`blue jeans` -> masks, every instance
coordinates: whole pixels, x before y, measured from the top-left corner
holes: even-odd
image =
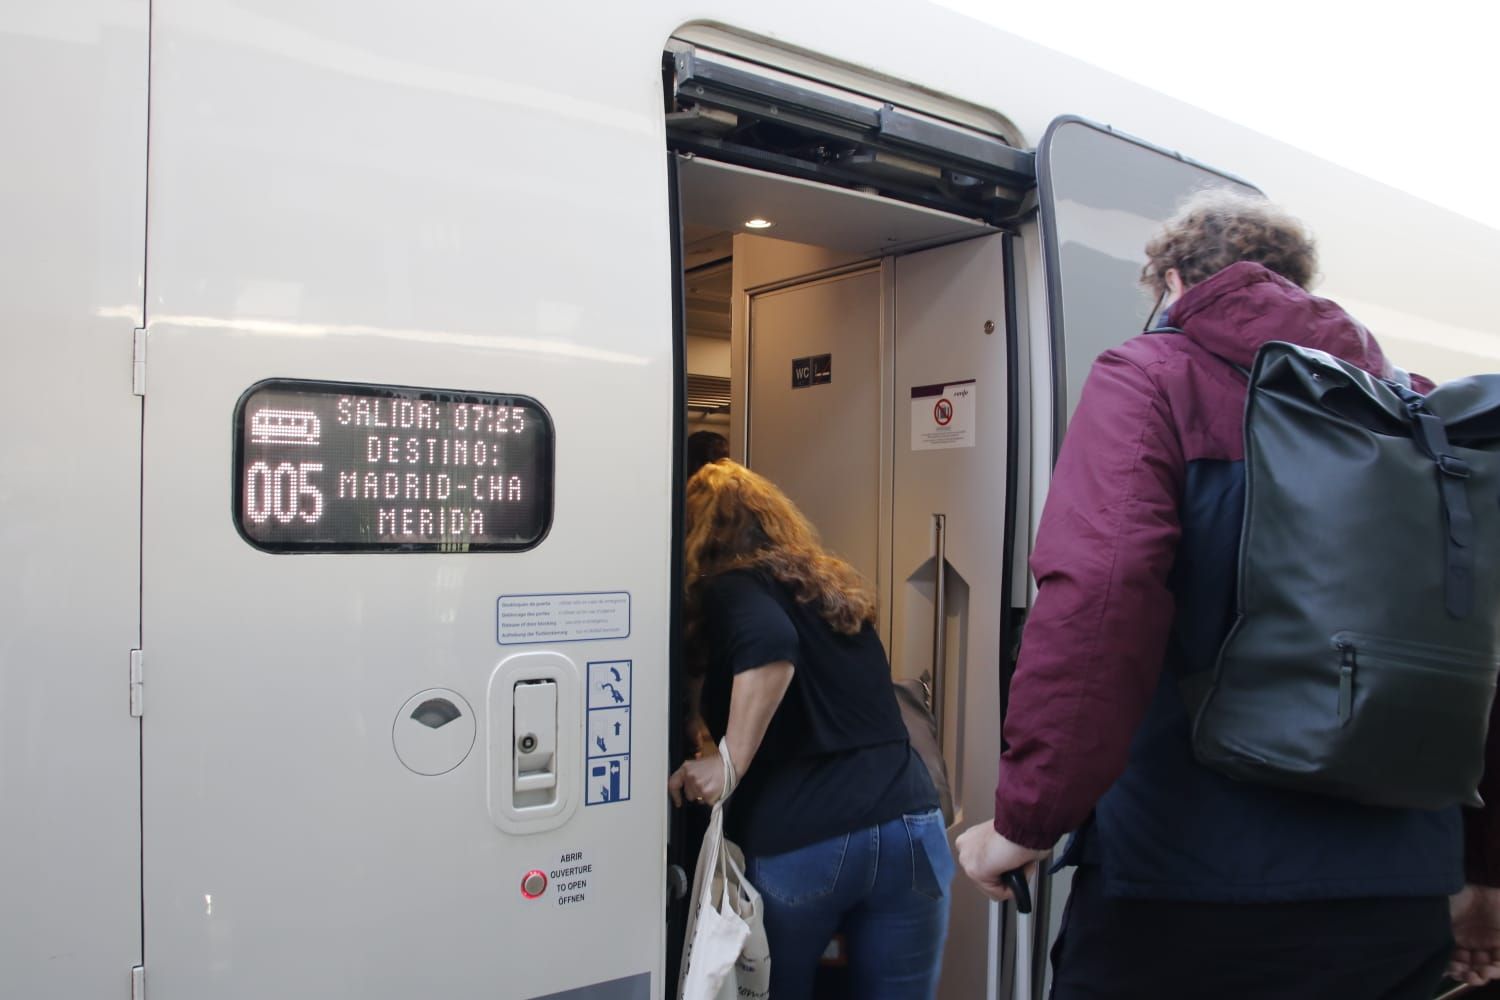
[[[935,995],[948,919],[950,883],[955,869],[941,812],[910,815],[780,854],[748,857],[747,877],[761,894],[771,959],[770,995],[776,1000],[813,998],[814,979],[823,953],[836,931],[845,933],[852,995],[863,1000],[927,1000]]]

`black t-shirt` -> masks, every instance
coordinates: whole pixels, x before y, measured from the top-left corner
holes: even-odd
[[[716,738],[724,736],[734,674],[780,661],[791,661],[796,672],[751,765],[728,803],[725,832],[750,855],[777,854],[912,813],[938,808],[938,797],[924,766],[913,751],[892,688],[889,664],[874,628],[868,624],[855,636],[840,635],[811,607],[798,602],[788,588],[757,572],[734,570],[705,583],[702,604],[709,660],[703,695],[704,720]]]

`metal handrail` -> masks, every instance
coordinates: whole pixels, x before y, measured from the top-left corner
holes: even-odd
[[[932,652],[932,707],[937,729],[939,753],[943,752],[946,745],[945,709],[946,637],[946,515],[939,513],[933,515],[935,542],[934,566],[935,570]]]

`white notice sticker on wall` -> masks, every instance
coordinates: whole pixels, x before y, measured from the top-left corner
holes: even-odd
[[[626,591],[592,593],[507,595],[498,598],[497,640],[501,645],[537,644],[623,638],[630,636],[630,595]]]
[[[968,379],[948,383],[912,387],[911,392],[911,450],[924,450],[973,447],[975,443],[975,424],[977,385],[976,380]]]

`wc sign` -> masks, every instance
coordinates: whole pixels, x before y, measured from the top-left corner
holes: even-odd
[[[975,420],[977,393],[977,382],[970,379],[947,383],[912,387],[911,392],[911,450],[927,450],[974,447],[975,442]]]
[[[793,389],[803,388],[832,383],[831,353],[793,359],[791,385]]]

